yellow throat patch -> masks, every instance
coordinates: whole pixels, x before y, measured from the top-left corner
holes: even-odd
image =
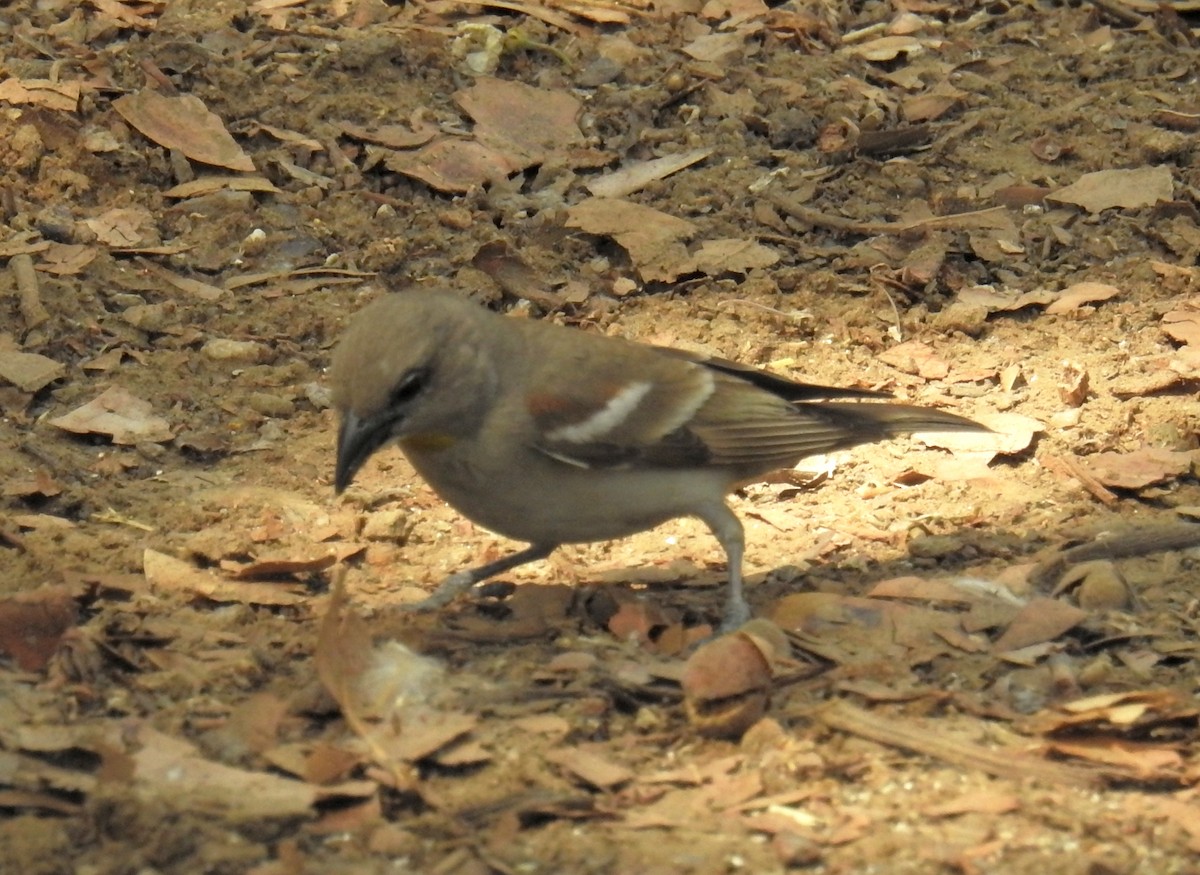
[[[455,438],[444,434],[427,433],[411,435],[404,438],[399,442],[403,450],[421,453],[437,452],[447,449],[455,443]]]

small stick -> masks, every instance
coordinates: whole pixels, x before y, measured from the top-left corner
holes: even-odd
[[[50,315],[41,302],[39,284],[31,256],[25,253],[14,255],[10,260],[10,268],[14,276],[19,296],[19,308],[28,331],[49,320]]]
[[[1009,749],[993,749],[967,741],[954,739],[933,731],[927,726],[890,715],[882,716],[855,706],[843,700],[838,700],[817,711],[816,716],[826,726],[886,745],[930,757],[960,768],[981,771],[995,777],[1017,780],[1031,779],[1042,784],[1095,788],[1103,783],[1103,776],[1094,769],[1046,760],[1031,753]]]
[[[1038,461],[1046,468],[1064,476],[1076,479],[1087,492],[1104,504],[1110,506],[1116,503],[1119,499],[1117,495],[1105,487],[1101,482],[1091,475],[1072,458],[1047,453],[1038,457]]]
[[[1036,566],[1028,577],[1035,586],[1047,584],[1061,575],[1068,567],[1082,562],[1103,559],[1114,560],[1170,551],[1188,549],[1200,546],[1200,525],[1183,523],[1143,526],[1132,530],[1101,538],[1056,553]]]

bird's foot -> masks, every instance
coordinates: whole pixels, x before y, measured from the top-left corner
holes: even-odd
[[[415,613],[429,613],[444,607],[460,595],[470,590],[476,583],[475,576],[468,571],[463,571],[451,575],[443,580],[432,594],[420,601],[404,606],[404,610]]]
[[[752,611],[744,598],[730,598],[726,604],[721,623],[717,631],[718,635],[727,634],[735,631],[752,618]]]

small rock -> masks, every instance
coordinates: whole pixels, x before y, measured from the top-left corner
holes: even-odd
[[[217,338],[207,342],[201,349],[202,354],[213,361],[258,362],[266,359],[266,349],[262,344],[251,341],[240,341],[224,338]]]
[[[140,304],[128,307],[121,314],[122,319],[128,324],[141,330],[152,332],[159,332],[173,322],[175,307],[173,303],[159,303],[155,304]]]
[[[1132,596],[1128,585],[1123,576],[1113,563],[1105,560],[1083,563],[1070,569],[1064,574],[1056,588],[1058,592],[1074,589],[1079,607],[1089,611],[1126,610],[1132,606]]]
[[[453,230],[468,230],[474,223],[474,219],[470,210],[463,208],[448,208],[438,212],[437,217],[439,224]]]
[[[406,538],[410,523],[406,511],[402,509],[388,509],[372,513],[367,517],[362,530],[362,536],[368,540],[378,541],[403,542]]]
[[[309,382],[302,387],[303,395],[313,407],[319,410],[331,408],[332,404],[332,390],[326,385],[315,382]]]
[[[605,57],[597,57],[589,63],[579,74],[576,81],[580,87],[593,88],[613,81],[620,77],[623,71],[622,66],[612,59]]]
[[[256,412],[265,416],[277,418],[287,418],[295,413],[295,405],[290,399],[269,393],[261,392],[256,392],[248,395],[246,399],[246,405]]]
[[[780,863],[788,868],[813,866],[821,862],[823,855],[823,850],[820,845],[811,839],[793,832],[783,831],[775,834],[771,841],[771,847]]]
[[[941,331],[958,331],[969,336],[978,336],[985,331],[988,315],[988,308],[982,305],[960,301],[953,303],[935,315],[932,322]]]
[[[938,559],[954,555],[963,549],[964,545],[960,537],[952,535],[927,535],[910,539],[906,546],[909,555],[915,558]]]
[[[1051,416],[1049,421],[1052,426],[1056,428],[1066,428],[1073,427],[1079,424],[1082,413],[1080,408],[1075,407],[1063,410],[1056,413]]]

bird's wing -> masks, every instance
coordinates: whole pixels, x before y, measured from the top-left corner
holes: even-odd
[[[661,349],[627,345],[628,356],[579,356],[579,364],[591,370],[573,375],[570,367],[536,381],[541,389],[524,400],[534,426],[533,447],[547,455],[579,467],[726,467],[747,475],[793,464],[802,458],[914,431],[984,429],[971,421],[936,410],[899,404],[813,401],[794,401],[795,390],[825,398],[839,390],[791,382],[765,373],[726,363],[716,364],[687,355],[664,355]],[[844,390],[849,394],[873,394],[862,390]]]
[[[682,359],[698,364],[715,371],[739,378],[786,400],[795,402],[812,400],[842,398],[887,399],[893,397],[889,392],[847,387],[837,387],[794,380],[762,369],[730,360],[671,347],[655,346],[654,350],[670,357]]]
[[[579,372],[567,367],[536,381],[539,388],[525,397],[525,407],[534,425],[534,447],[567,463],[588,467],[642,466],[681,467],[698,466],[708,461],[708,450],[686,426],[716,390],[717,377],[710,370],[688,361],[662,356],[649,348],[629,345],[627,357],[580,357],[579,364],[588,370]]]

